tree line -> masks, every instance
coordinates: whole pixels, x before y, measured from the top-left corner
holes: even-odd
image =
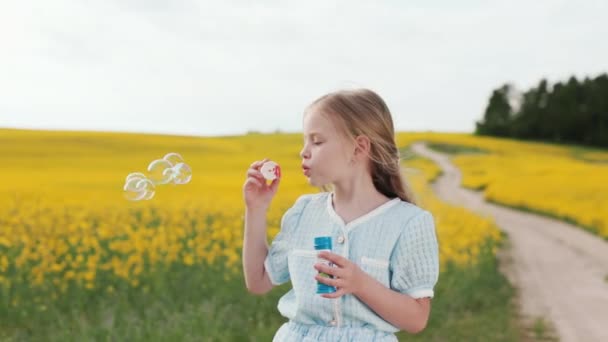
[[[584,78],[581,82],[572,75],[566,83],[558,82],[552,85],[545,79],[541,80],[537,86],[522,92],[517,90],[512,84],[506,83],[492,92],[482,120],[476,122],[475,134],[565,143],[573,143],[593,146],[608,147],[608,75],[604,73],[594,78]]]

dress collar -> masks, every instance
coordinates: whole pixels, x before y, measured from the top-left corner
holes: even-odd
[[[327,210],[330,216],[342,227],[346,228],[346,230],[350,230],[355,226],[360,224],[378,215],[394,205],[400,202],[400,197],[393,198],[368,212],[345,224],[343,219],[337,214],[333,206],[333,192],[329,192],[327,196]]]

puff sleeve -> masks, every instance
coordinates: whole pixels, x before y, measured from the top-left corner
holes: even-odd
[[[310,201],[311,195],[301,195],[295,202],[293,206],[286,211],[282,217],[280,230],[277,234],[269,247],[269,250],[264,262],[265,269],[273,285],[280,285],[290,280],[288,265],[288,251],[292,248],[294,233],[297,228],[299,221],[306,204]]]
[[[391,284],[391,288],[414,298],[434,297],[434,287],[438,280],[439,270],[439,251],[433,216],[428,211],[424,210],[416,215],[406,223],[405,229],[400,236],[396,246],[391,256],[390,263],[392,273]]]

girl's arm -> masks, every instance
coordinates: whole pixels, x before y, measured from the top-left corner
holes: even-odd
[[[412,334],[421,332],[426,326],[430,314],[431,302],[431,298],[424,298],[416,299],[386,287],[375,279],[367,275],[362,278],[362,283],[357,288],[360,290],[352,293],[366,304],[381,317],[393,325]]]
[[[262,295],[270,291],[273,287],[269,277],[265,270],[264,263],[266,257],[268,253],[268,244],[266,238],[266,210],[262,209],[251,209],[247,208],[245,215],[245,224],[244,239],[242,253],[243,264],[246,286],[251,293]]]
[[[320,295],[326,298],[337,298],[349,293],[355,296],[385,320],[402,330],[412,333],[421,332],[426,326],[430,312],[430,298],[417,299],[387,287],[362,270],[352,262],[340,255],[324,251],[318,254],[318,257],[331,261],[336,267],[318,263],[314,266],[318,271],[335,276],[334,279],[316,275],[315,280],[338,288],[337,292]]]
[[[243,267],[246,285],[247,289],[252,293],[257,294],[264,294],[271,290],[273,286],[267,273],[264,266],[264,262],[268,252],[268,245],[266,239],[266,215],[271,201],[278,189],[280,177],[275,178],[269,186],[260,171],[261,166],[269,159],[265,158],[264,160],[253,162],[247,172],[247,178],[243,187],[243,194],[246,206],[245,217],[245,227],[242,254]]]

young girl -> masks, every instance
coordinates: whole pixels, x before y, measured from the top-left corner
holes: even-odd
[[[439,269],[437,239],[432,215],[415,204],[401,176],[399,152],[394,140],[394,127],[388,107],[376,93],[366,89],[332,92],[314,101],[305,111],[303,121],[304,145],[300,153],[303,173],[311,185],[321,187],[325,192],[300,196],[282,217],[280,230],[269,247],[266,240],[266,212],[281,180],[276,179],[268,186],[259,169],[267,159],[250,164],[243,190],[246,205],[243,262],[246,285],[249,291],[256,294],[265,294],[275,286],[291,281],[293,288],[279,300],[278,311],[290,320],[279,328],[272,341],[397,341],[394,333],[401,330],[416,334],[426,327]],[[314,237],[332,236],[333,251],[317,253],[314,248]],[[338,291],[328,294],[316,294],[317,281],[335,287]],[[317,257],[328,260],[333,266],[318,263]],[[328,274],[334,278],[318,276],[319,271]]]

